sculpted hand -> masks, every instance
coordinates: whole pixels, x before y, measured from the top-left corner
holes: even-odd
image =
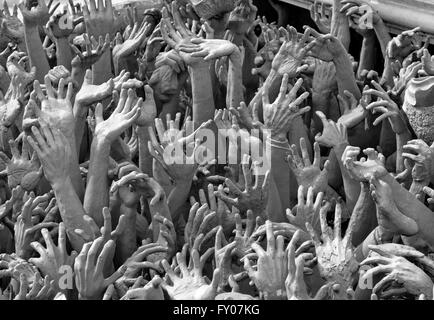
[[[341,116],[338,120],[338,123],[342,123],[346,128],[352,128],[357,126],[364,120],[365,120],[368,114],[367,108],[368,106],[368,101],[367,97],[363,97],[359,101],[355,98],[353,94],[346,90],[344,92],[345,97],[338,95],[338,99],[340,104],[341,112]]]
[[[347,146],[342,156],[341,160],[351,176],[355,179],[361,182],[368,181],[372,178],[378,178],[388,174],[387,170],[385,168],[385,160],[384,156],[373,149],[369,148],[362,151],[368,158],[361,158],[360,161],[357,161],[357,157],[360,152],[360,148],[351,146]]]
[[[83,83],[81,87],[76,96],[75,101],[76,105],[82,107],[86,107],[98,102],[99,102],[108,97],[112,94],[114,88],[114,84],[113,80],[103,83],[99,85],[94,85],[93,80],[92,71],[89,69],[87,69],[85,75]]]
[[[195,38],[191,40],[191,43],[198,46],[195,48],[181,48],[180,50],[184,52],[191,53],[191,57],[198,58],[202,58],[206,61],[232,55],[236,53],[240,56],[240,51],[236,45],[229,41],[220,39],[209,39]]]
[[[79,299],[86,300],[100,300],[103,296],[104,291],[109,285],[113,283],[124,274],[126,270],[126,266],[122,266],[110,276],[108,278],[104,278],[103,271],[105,264],[111,262],[111,258],[114,256],[115,246],[115,242],[112,240],[107,241],[104,245],[101,251],[100,250],[105,240],[101,237],[92,242],[84,244],[80,254],[76,257],[74,265],[75,277],[75,282],[79,295]]]
[[[96,4],[95,0],[87,0],[83,8],[83,15],[87,33],[90,35],[95,37],[104,36],[108,33],[111,35],[113,35],[115,31],[114,14],[113,15],[112,0],[106,0],[105,3],[102,0],[98,1],[98,8],[96,8]]]
[[[269,95],[270,84],[264,83],[262,96],[265,128],[271,130],[271,139],[281,141],[285,141],[287,140],[286,136],[289,131],[292,121],[297,117],[301,116],[306,112],[310,111],[310,107],[305,107],[301,109],[299,107],[310,94],[306,92],[297,97],[297,93],[303,83],[303,79],[299,79],[292,89],[287,94],[289,75],[285,74],[282,81],[279,94],[274,102],[270,104]]]
[[[317,110],[316,115],[321,119],[323,126],[323,130],[322,134],[318,133],[315,137],[315,141],[321,145],[327,147],[332,148],[336,147],[340,145],[348,144],[348,140],[347,129],[344,124],[340,123],[336,123],[332,120],[327,120],[327,119],[323,112]]]
[[[14,188],[19,185],[26,191],[31,191],[36,188],[42,176],[42,172],[36,153],[30,154],[29,145],[24,137],[22,141],[22,148],[21,153],[18,148],[19,140],[13,141],[14,140],[9,141],[10,148],[12,153],[12,158],[10,159],[2,152],[0,153],[0,157],[6,166],[6,170],[1,173],[6,173],[8,180],[8,184],[10,188]]]
[[[37,126],[38,122],[45,121],[51,128],[60,130],[67,139],[74,137],[75,131],[75,121],[73,113],[71,101],[73,94],[73,85],[71,82],[66,86],[66,80],[62,78],[59,82],[57,91],[53,87],[50,77],[47,74],[44,79],[46,91],[46,95],[44,94],[40,85],[39,81],[35,80],[34,85],[34,90],[39,101],[41,101],[41,108],[39,108],[31,97],[32,102],[30,102],[26,108],[26,114],[32,114],[36,119],[25,119],[23,122],[23,127],[25,131],[32,126]],[[67,89],[65,93],[65,86]]]
[[[300,231],[297,231],[292,238],[287,247],[288,275],[285,281],[286,292],[288,300],[324,300],[328,294],[328,292],[330,285],[327,284],[320,288],[316,295],[313,299],[308,295],[306,284],[304,280],[304,272],[306,260],[313,258],[313,255],[309,253],[305,253],[299,254],[296,258],[296,245],[300,237]]]
[[[225,183],[229,189],[229,192],[236,196],[236,198],[232,198],[226,195],[221,189],[215,192],[216,196],[225,202],[230,207],[234,206],[240,210],[243,213],[250,209],[252,210],[255,216],[266,217],[265,207],[267,206],[269,183],[269,170],[264,175],[258,172],[259,168],[259,163],[255,162],[249,168],[250,156],[245,156],[243,160],[242,167],[245,183],[244,192],[229,179],[225,179]],[[252,171],[254,176],[254,186],[253,184]]]
[[[151,198],[150,205],[154,205],[161,200],[166,197],[163,188],[154,179],[143,173],[136,167],[130,172],[123,172],[128,170],[127,166],[121,168],[118,174],[120,178],[118,181],[114,182],[110,190],[111,193],[118,191],[122,193],[121,188],[127,188],[135,192],[134,200],[130,200],[129,203],[124,203],[128,206],[133,208],[138,202],[141,195],[145,196],[147,198]]]
[[[154,122],[157,115],[157,109],[156,104],[154,98],[154,94],[152,89],[149,85],[145,85],[144,89],[145,91],[145,100],[142,105],[141,109],[139,113],[139,116],[136,121],[136,125],[143,127],[148,127],[152,126]]]
[[[130,55],[139,48],[139,47],[144,41],[146,37],[152,26],[145,21],[147,20],[143,20],[142,25],[139,27],[138,23],[135,24],[130,34],[127,39],[122,40],[120,33],[117,34],[116,39],[116,44],[114,47],[112,52],[114,60],[117,61]]]
[[[223,228],[219,227],[216,235],[215,242],[215,258],[216,268],[221,269],[221,280],[219,285],[221,289],[228,284],[229,276],[233,274],[231,266],[232,261],[231,256],[233,251],[237,245],[236,241],[230,242],[232,243],[227,243],[223,233]]]
[[[31,243],[36,240],[37,232],[44,228],[48,228],[57,226],[57,223],[51,222],[41,223],[34,225],[32,221],[32,213],[37,206],[40,202],[41,198],[35,199],[33,193],[23,205],[22,213],[18,217],[14,227],[15,239],[15,251],[18,256],[24,259],[29,259],[32,253]]]
[[[296,206],[292,209],[286,209],[286,215],[290,223],[296,226],[305,231],[307,231],[306,227],[306,223],[309,222],[316,232],[320,232],[319,219],[319,214],[323,199],[325,193],[319,192],[314,199],[314,194],[313,187],[309,187],[307,192],[306,201],[304,200],[305,196],[305,188],[301,184],[298,189],[298,202]]]
[[[134,288],[134,286],[129,290],[127,292],[120,300],[149,300],[147,301],[154,300],[164,300],[164,296],[161,284],[163,280],[158,276],[153,276],[155,277],[144,286],[145,287]]]
[[[143,82],[138,80],[134,78],[130,78],[130,72],[125,72],[127,71],[123,70],[119,73],[119,75],[113,79],[114,85],[114,89],[118,91],[119,92],[123,89],[138,89],[142,87],[143,87]]]
[[[420,268],[405,258],[388,252],[383,250],[382,246],[369,245],[370,251],[377,254],[372,254],[361,263],[362,266],[371,265],[377,265],[364,273],[362,280],[370,279],[380,273],[385,275],[374,287],[372,292],[382,298],[401,295],[407,292],[417,297],[422,294],[431,299],[433,298],[433,283],[430,277]]]
[[[246,34],[251,27],[255,20],[258,9],[254,4],[253,6],[252,0],[247,0],[243,1],[239,1],[236,6],[231,12],[229,16],[228,24],[228,28],[233,33],[242,35]]]
[[[79,50],[75,45],[71,44],[70,45],[71,48],[76,55],[71,62],[71,66],[74,68],[78,68],[82,70],[86,70],[91,68],[93,64],[97,62],[110,46],[110,37],[107,33],[104,40],[103,35],[99,36],[98,42],[94,36],[89,37],[87,33],[83,33],[84,42],[84,46],[82,46],[82,50]]]
[[[71,149],[69,143],[66,138],[59,129],[52,128],[45,123],[41,121],[41,128],[39,129],[33,126],[32,129],[33,137],[28,135],[27,140],[31,146],[36,152],[44,170],[44,174],[48,181],[53,185],[65,181],[69,176],[69,160],[71,156]]]
[[[304,64],[304,60],[312,46],[312,45],[307,43],[309,39],[310,35],[310,30],[306,30],[300,39],[296,29],[294,27],[290,27],[289,31],[286,35],[285,40],[281,46],[279,51],[275,57],[272,63],[272,69],[281,75],[288,74],[289,78],[294,78],[300,73],[307,70],[308,66]]]
[[[251,246],[255,253],[244,256],[244,267],[252,280],[260,292],[261,296],[267,300],[278,299],[285,299],[285,280],[288,274],[287,265],[287,257],[284,248],[284,237],[280,235],[276,239],[273,233],[272,226],[270,221],[266,221],[267,248],[266,252],[258,243],[253,243]],[[255,271],[252,267],[249,259],[255,256],[257,257],[257,268]]]
[[[45,26],[49,19],[51,14],[54,12],[58,5],[51,8],[50,13],[47,5],[46,5],[44,0],[38,0],[36,7],[29,8],[25,2],[20,2],[18,6],[21,12],[23,19],[24,25],[31,27],[41,26]]]
[[[125,278],[125,279],[132,278],[136,278],[141,270],[146,269],[152,269],[158,272],[162,272],[163,271],[160,266],[153,262],[147,261],[147,256],[157,253],[166,253],[169,249],[156,243],[151,243],[149,244],[144,244],[137,249],[124,263],[126,270],[124,275],[121,279],[117,280],[120,281]]]
[[[241,259],[252,250],[250,245],[258,239],[252,235],[258,230],[261,223],[261,218],[257,216],[255,220],[254,213],[250,210],[247,211],[246,226],[243,234],[243,226],[240,214],[235,214],[235,220],[236,224],[234,241],[236,242],[236,246],[233,252],[239,259]]]
[[[46,26],[46,29],[49,35],[50,35],[54,38],[60,39],[63,38],[68,38],[73,32],[75,27],[83,21],[83,17],[79,17],[74,19],[72,15],[69,14],[66,8],[64,8],[63,11],[59,11],[55,14],[51,15],[51,16]],[[66,23],[63,21],[69,21],[73,23]]]
[[[173,285],[169,285],[165,282],[161,283],[173,300],[214,300],[221,278],[221,272],[219,268],[214,269],[212,281],[209,285],[202,273],[203,268],[206,261],[210,255],[205,253],[201,258],[197,249],[192,249],[191,256],[192,264],[187,267],[186,259],[187,245],[184,245],[182,252],[177,253],[176,258],[177,264],[181,272],[178,276],[166,260],[162,261],[163,268]]]
[[[336,300],[347,299],[350,294],[354,274],[358,268],[358,263],[354,254],[354,248],[352,244],[352,236],[358,219],[358,214],[352,215],[344,237],[342,239],[341,230],[341,223],[342,205],[338,200],[334,214],[334,231],[329,227],[327,221],[327,213],[330,207],[329,202],[320,209],[320,221],[322,236],[321,235],[322,242],[309,222],[305,225],[311,236],[315,246],[316,256],[318,260],[318,267],[321,275],[327,282],[339,285],[339,290],[330,290],[329,295]]]
[[[68,266],[72,267],[77,254],[74,250],[68,255],[66,247],[66,233],[64,224],[62,222],[59,224],[58,237],[58,244],[56,247],[47,229],[42,229],[41,232],[47,248],[45,248],[38,242],[33,242],[29,245],[41,256],[37,258],[30,258],[29,262],[37,266],[43,276],[48,276],[54,280],[54,287],[58,292],[59,288],[59,280],[62,274],[63,267]]]
[[[313,57],[323,61],[330,62],[334,60],[338,57],[342,55],[347,55],[346,51],[343,45],[340,40],[330,34],[326,35],[322,35],[310,28],[306,28],[315,39],[306,46],[308,53],[306,54]]]
[[[52,300],[55,294],[54,284],[54,280],[50,280],[50,278],[47,274],[43,280],[39,272],[36,272],[35,277],[33,281],[31,288],[27,278],[24,274],[19,274],[19,290],[17,294],[14,298],[14,300]]]
[[[387,118],[392,126],[392,130],[397,134],[400,134],[408,131],[406,121],[398,106],[390,97],[382,87],[376,82],[372,80],[372,84],[377,90],[371,89],[363,91],[363,95],[369,95],[379,97],[378,101],[373,102],[366,107],[367,110],[371,110],[374,113],[383,113],[374,121],[373,125],[377,125]]]
[[[161,21],[161,30],[164,41],[172,48],[176,50],[186,65],[191,66],[203,63],[203,58],[196,58],[192,56],[193,52],[197,51],[197,45],[192,43],[192,39],[197,37],[194,33],[187,29],[179,13],[178,8],[178,4],[175,0],[172,4],[172,12],[174,21],[174,26],[172,25],[171,20],[168,13],[166,8],[163,8],[162,13],[163,17]]]
[[[116,139],[135,122],[138,117],[141,106],[143,102],[142,98],[137,99],[133,90],[122,89],[117,107],[113,112],[108,119],[104,120],[103,117],[103,109],[102,104],[98,104],[95,110],[96,127],[95,128],[95,135],[111,143]]]
[[[374,178],[370,180],[370,189],[372,198],[376,204],[378,225],[385,231],[390,233],[409,236],[416,234],[418,232],[419,228],[416,221],[404,215],[397,207],[393,198],[391,187],[386,183],[380,180]]]
[[[322,170],[320,166],[321,157],[319,144],[315,141],[314,146],[314,160],[313,164],[310,160],[305,139],[301,137],[300,142],[300,147],[302,154],[302,159],[300,156],[295,145],[292,145],[288,157],[289,166],[295,175],[299,185],[304,187],[306,191],[310,187],[312,187],[315,194],[326,191],[328,187],[328,179],[327,177],[328,173],[329,161],[326,161]]]
[[[22,84],[18,82],[18,77],[14,76],[10,84],[9,88],[4,98],[0,93],[0,128],[1,132],[0,136],[1,140],[0,143],[4,150],[6,137],[5,136],[9,128],[15,124],[18,124],[18,127],[22,127],[17,120],[22,115],[25,90]]]
[[[330,33],[331,29],[331,17],[326,15],[324,2],[321,2],[316,1],[311,5],[310,10],[310,16],[313,21],[314,21],[321,33],[326,34]]]
[[[420,35],[420,27],[410,30],[405,31],[400,34],[392,39],[388,44],[386,52],[389,59],[402,61],[412,52],[420,48],[422,43],[422,39]]]
[[[404,157],[411,160],[420,165],[428,172],[430,177],[432,177],[434,173],[434,150],[430,147],[421,139],[413,140],[408,141],[406,145],[403,146],[404,151],[402,155]]]
[[[21,83],[24,88],[25,88],[34,81],[36,73],[36,67],[33,67],[29,70],[27,70],[26,65],[28,58],[24,52],[14,51],[8,58],[6,63],[8,72],[11,79],[15,76],[17,76],[18,83]]]

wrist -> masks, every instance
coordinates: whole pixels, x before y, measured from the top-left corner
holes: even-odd
[[[234,44],[234,50],[230,56],[229,54],[229,58],[232,63],[241,64],[242,57],[240,49],[236,46]]]
[[[313,85],[312,90],[312,96],[328,96],[333,92],[333,88],[329,87],[331,86],[327,86],[321,87],[322,86],[314,87]]]
[[[380,226],[378,226],[374,231],[373,236],[374,234],[374,240],[377,245],[387,243],[391,241],[393,239],[394,233],[389,231],[384,228]]]
[[[342,141],[337,144],[333,146],[333,150],[334,149],[336,154],[338,155],[342,155],[345,150],[348,145],[349,147],[349,142],[347,141]]]
[[[112,141],[111,140],[106,134],[100,133],[95,132],[95,134],[92,143],[92,147],[94,147],[98,149],[103,148],[108,148],[110,149]]]
[[[337,71],[338,69],[338,67],[341,66],[342,63],[346,64],[350,62],[350,60],[348,56],[347,52],[343,51],[340,51],[337,55],[333,57],[333,63],[335,64],[336,68]]]
[[[209,74],[210,66],[210,62],[204,61],[199,61],[195,63],[189,66],[189,67],[193,73],[194,72],[199,73],[199,74],[203,72],[208,72]]]
[[[55,191],[63,188],[71,186],[72,189],[72,182],[70,177],[69,175],[65,177],[60,177],[52,181],[51,182],[52,189]]]

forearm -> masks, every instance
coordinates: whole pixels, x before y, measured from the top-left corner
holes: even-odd
[[[367,258],[370,251],[369,245],[379,245],[381,244],[390,242],[393,238],[393,234],[389,233],[384,231],[386,230],[382,230],[380,226],[377,226],[364,240],[356,249],[355,252],[356,259],[358,262],[362,262],[363,260]],[[382,236],[379,235],[381,234]]]
[[[239,50],[235,51],[229,58],[228,81],[227,91],[226,106],[228,109],[233,108],[238,108],[241,102],[244,101],[243,90],[243,82],[242,69],[241,54]]]
[[[302,138],[305,140],[307,147],[308,152],[310,157],[312,158],[312,146],[310,142],[307,129],[305,125],[301,116],[297,116],[292,122],[290,126],[289,135],[289,144],[291,145],[295,144],[297,147],[298,152],[301,153],[300,144],[300,139]]]
[[[179,108],[179,94],[180,90],[178,90],[175,94],[171,95],[171,96],[170,100],[164,103],[160,112],[159,117],[162,119],[166,119],[167,114],[170,114],[172,119],[174,119]]]
[[[116,57],[114,57],[113,60],[113,64],[115,75],[115,76],[119,75],[120,71],[125,70],[123,69],[128,70],[127,63],[128,62],[124,59]]]
[[[46,55],[43,49],[42,42],[40,38],[39,33],[38,27],[29,26],[25,26],[25,33],[24,33],[27,50],[31,67],[36,67],[36,79],[43,84],[45,75],[49,72],[50,69]]]
[[[347,170],[343,164],[341,160],[345,148],[350,145],[347,143],[343,143],[334,147],[333,150],[336,156],[342,176],[345,193],[346,204],[350,211],[353,210],[359,197],[360,191],[360,184],[356,180],[351,178]]]
[[[338,85],[339,94],[345,97],[344,92],[346,90],[353,94],[358,101],[361,97],[361,93],[357,85],[351,62],[346,52],[343,52],[336,57],[333,62],[334,62],[336,69],[336,77]]]
[[[102,209],[108,206],[109,199],[108,194],[108,168],[110,148],[111,144],[103,139],[95,136],[92,142],[87,184],[84,201],[84,206],[85,212],[94,219],[98,226],[102,226],[103,224]]]
[[[112,64],[111,59],[111,52],[110,50],[106,50],[102,55],[98,61],[94,64],[92,68],[93,76],[93,84],[95,85],[99,85],[109,80],[113,76],[112,73],[111,69]]]
[[[389,174],[388,174],[380,178],[392,188],[393,198],[398,209],[406,216],[413,219],[417,223],[419,230],[417,234],[423,239],[432,247],[434,247],[434,235],[432,231],[434,227],[434,217],[431,210],[418,200],[414,195],[404,188]]]
[[[382,20],[379,21],[379,22],[374,25],[374,29],[381,47],[382,53],[384,58],[386,56],[386,52],[388,43],[392,40],[392,38],[386,26]]]
[[[179,217],[178,215],[175,216],[175,214],[180,214],[180,210],[178,210],[188,199],[189,194],[191,189],[192,179],[187,181],[175,182],[175,186],[171,191],[168,197],[168,205],[169,211],[171,212],[172,220],[176,222]]]
[[[380,83],[382,86],[387,88],[390,89],[394,87],[394,81],[393,76],[394,78],[394,72],[391,63],[391,61],[386,55],[384,63],[384,68],[382,76]]]
[[[360,78],[361,72],[364,70],[374,70],[375,64],[375,41],[376,41],[374,33],[369,33],[369,35],[368,36],[363,38],[361,53],[360,57],[359,66],[357,74],[358,78]]]
[[[124,219],[126,220],[126,224],[124,232],[118,237],[116,242],[116,246],[115,265],[122,265],[135,251],[137,249],[136,244],[136,221],[137,213],[135,209],[126,206],[122,204],[120,208],[120,213],[124,215]]]
[[[360,195],[353,209],[352,214],[358,217],[358,221],[354,230],[352,240],[353,246],[357,247],[359,245],[364,241],[378,224],[375,212],[376,209],[375,204],[371,197],[369,193],[368,187],[364,190],[365,191],[361,190]]]
[[[323,112],[326,116],[328,116],[330,105],[331,90],[329,89],[319,89],[313,88],[312,91],[312,114],[315,114],[316,111],[319,111]],[[322,122],[320,118],[316,116],[313,117],[315,129],[316,132],[321,132],[323,127]]]
[[[137,126],[136,130],[138,139],[139,159],[139,167],[141,171],[151,177],[153,176],[153,169],[152,167],[153,159],[149,151],[148,147],[148,143],[150,140],[149,132],[148,131],[148,127],[143,127]]]
[[[68,177],[52,185],[56,200],[62,220],[69,235],[74,234],[74,230],[81,229],[90,235],[92,233],[88,224],[84,219],[85,212],[81,203],[72,185],[71,179]],[[77,237],[69,236],[69,239],[74,250],[75,250],[79,253],[84,242],[77,240]]]
[[[215,107],[213,97],[212,84],[209,67],[210,69],[208,62],[203,64],[199,64],[189,68],[191,77],[192,85],[193,106],[192,109],[193,119],[195,126],[195,128],[201,124],[209,120],[213,119],[215,111]]]
[[[404,159],[402,155],[403,153],[403,148],[411,138],[411,134],[408,129],[404,132],[399,134],[396,134],[396,142],[397,146],[396,155],[396,173],[400,173],[404,171],[405,167],[404,166]]]
[[[266,209],[267,219],[273,222],[277,222],[278,223],[283,222],[287,222],[287,219],[284,213],[286,209],[291,207],[283,208],[282,206],[282,202],[279,195],[279,191],[274,180],[272,176],[270,176],[269,193],[267,205]],[[285,196],[288,198],[288,195]]]
[[[76,83],[78,88],[81,88],[82,85],[84,80],[85,72],[82,68],[74,66],[72,66],[71,75],[72,80]]]
[[[292,199],[296,200],[296,196],[291,196],[291,190],[293,195],[295,195],[297,191],[298,186],[294,175],[292,173],[292,180],[291,177],[291,172],[286,161],[285,160],[289,153],[289,142],[271,142],[267,139],[266,143],[270,149],[271,153],[271,160],[270,175],[274,182],[279,195],[281,207],[282,209],[291,208],[296,204],[291,202]]]
[[[348,18],[345,13],[340,12],[342,6],[339,0],[333,0],[332,13],[331,30],[331,34],[339,39],[342,43],[347,51],[349,50],[350,42],[351,39]]]
[[[69,46],[69,43],[68,38],[59,38],[57,39],[56,40],[56,49],[57,65],[62,65],[69,70],[71,70],[71,61],[73,57],[72,52]]]
[[[81,202],[83,200],[84,196],[84,185],[80,170],[79,163],[79,159],[78,150],[76,146],[76,141],[75,136],[68,138],[71,148],[71,154],[69,168],[70,175],[72,184]]]
[[[167,220],[172,221],[172,219],[168,205],[166,196],[163,197],[165,198],[151,206],[150,200],[149,202],[149,206],[152,219],[152,228],[153,238],[154,242],[156,242],[159,236],[160,232],[160,225],[156,220],[155,222],[154,217],[158,214],[164,218],[169,219]]]
[[[272,70],[266,80],[266,82],[270,84],[269,97],[271,102],[273,100],[277,97],[283,76],[279,75],[275,70]],[[258,114],[261,115],[262,113],[262,99],[263,87],[264,86],[260,87],[258,91],[252,100],[249,104],[249,111],[252,112],[252,107],[256,104],[258,108]]]
[[[77,152],[77,156],[79,156],[79,153],[85,130],[85,129],[87,122],[87,109],[86,109],[76,102],[75,103],[73,109],[74,116],[75,120],[75,139],[76,143],[75,144]]]

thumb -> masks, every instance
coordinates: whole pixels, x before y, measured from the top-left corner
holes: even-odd
[[[96,123],[97,125],[103,122],[104,121],[103,116],[103,105],[100,103],[98,103],[95,109],[95,117]]]

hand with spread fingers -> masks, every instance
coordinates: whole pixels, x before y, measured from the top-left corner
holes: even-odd
[[[36,199],[32,193],[25,203],[24,202],[23,208],[21,213],[18,217],[15,226],[14,230],[15,238],[15,251],[20,258],[27,259],[31,257],[32,251],[31,243],[37,239],[36,237],[40,230],[44,228],[51,228],[57,226],[57,223],[51,222],[46,222],[34,224],[32,220],[32,213],[33,211],[39,203],[40,199]]]
[[[327,220],[327,214],[331,205],[327,203],[320,208],[321,239],[317,234],[310,223],[306,223],[306,227],[310,234],[314,243],[319,271],[321,275],[327,282],[332,283],[334,288],[329,293],[333,299],[337,300],[348,299],[350,293],[355,274],[358,269],[358,263],[355,257],[354,248],[352,242],[352,238],[354,230],[359,219],[358,214],[352,215],[347,229],[344,236],[341,235],[341,225],[342,205],[338,200],[334,213],[334,230],[329,226]],[[335,287],[339,286],[337,291]]]
[[[111,240],[104,242],[103,236],[93,241],[85,244],[75,260],[74,266],[75,276],[75,282],[79,295],[79,299],[84,300],[98,300],[102,298],[104,291],[109,285],[113,283],[124,274],[127,268],[126,266],[122,266],[107,278],[104,277],[103,271],[106,263],[108,263],[113,258],[115,249],[115,242]]]
[[[45,248],[38,242],[33,242],[29,245],[41,256],[37,258],[30,258],[29,261],[38,267],[43,276],[49,276],[54,282],[54,288],[58,290],[63,288],[59,288],[60,282],[60,278],[62,274],[62,270],[66,267],[72,267],[77,254],[74,250],[69,256],[66,246],[66,233],[64,224],[60,222],[58,230],[58,244],[56,247],[47,229],[42,229],[41,232],[45,242],[46,248]]]
[[[109,34],[105,34],[105,40],[102,35],[98,37],[98,42],[96,37],[92,36],[89,37],[87,33],[84,33],[83,36],[84,43],[82,46],[81,51],[75,44],[70,44],[71,48],[76,55],[72,60],[71,63],[72,68],[77,68],[81,70],[86,70],[92,67],[92,65],[96,63],[109,47],[110,45],[110,39]]]
[[[246,255],[244,258],[244,267],[248,273],[249,276],[259,291],[262,297],[266,300],[281,300],[286,299],[285,282],[288,272],[287,265],[288,267],[287,256],[284,247],[284,237],[280,235],[276,238],[273,233],[272,226],[270,221],[266,221],[266,227],[267,249],[265,250],[257,243],[253,243],[251,246],[254,251],[254,253]],[[252,267],[250,259],[254,258],[257,259],[257,265],[256,270]]]
[[[310,107],[299,108],[309,95],[309,93],[305,92],[298,96],[298,92],[302,85],[303,81],[302,78],[298,80],[291,90],[288,91],[289,74],[284,74],[280,88],[279,95],[273,103],[270,102],[270,84],[264,83],[262,95],[263,109],[264,127],[270,131],[270,138],[279,141],[287,141],[286,137],[288,133],[292,123],[295,118],[300,117],[304,114],[310,111]]]
[[[326,191],[328,187],[328,177],[327,179],[329,165],[329,161],[326,161],[322,170],[320,166],[321,157],[319,144],[315,141],[314,146],[314,163],[311,162],[307,148],[305,138],[300,138],[300,147],[302,154],[301,158],[295,145],[291,146],[289,155],[288,156],[288,162],[291,169],[295,175],[299,185],[304,187],[304,191],[311,187],[312,187],[315,194]]]
[[[235,206],[243,213],[250,209],[251,209],[255,216],[266,217],[265,209],[268,201],[269,178],[269,170],[264,174],[261,172],[262,168],[260,168],[258,163],[253,162],[251,167],[249,166],[250,162],[250,156],[245,156],[243,160],[242,168],[245,184],[243,192],[239,187],[238,188],[232,180],[226,178],[225,183],[229,189],[230,194],[232,194],[237,198],[232,198],[226,194],[222,189],[215,192],[216,196],[225,202],[230,207]]]
[[[200,257],[198,250],[194,248],[190,250],[191,262],[187,267],[186,253],[187,255],[188,246],[187,244],[183,247],[182,251],[177,253],[176,259],[180,272],[178,276],[166,260],[163,260],[162,264],[166,274],[167,280],[162,283],[163,287],[173,300],[214,300],[221,278],[221,270],[217,268],[214,269],[211,283],[208,283],[203,275],[203,268],[206,261],[214,251],[209,251]],[[171,285],[166,281],[170,279]]]
[[[330,285],[327,284],[321,287],[313,299],[309,296],[304,278],[305,266],[307,260],[311,259],[313,255],[310,253],[305,253],[297,254],[296,247],[298,241],[301,233],[297,231],[292,238],[288,245],[287,249],[288,275],[285,281],[286,292],[288,300],[325,300],[328,295]]]

